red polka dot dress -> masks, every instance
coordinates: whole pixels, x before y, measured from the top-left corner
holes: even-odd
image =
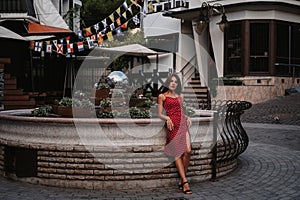
[[[163,101],[163,106],[165,110],[167,116],[169,116],[172,121],[174,126],[172,131],[166,128],[166,141],[165,148],[164,150],[166,155],[176,157],[180,156],[186,151],[187,147],[186,134],[190,134],[188,128],[187,124],[182,105],[182,98],[180,97],[175,98],[166,96],[164,103]]]

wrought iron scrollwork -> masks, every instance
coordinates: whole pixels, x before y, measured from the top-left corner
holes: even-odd
[[[248,135],[242,125],[240,118],[244,111],[251,108],[252,104],[246,101],[228,100],[212,100],[211,105],[211,110],[217,111],[217,121],[216,125],[217,135],[219,137],[217,141],[218,154],[216,160],[217,162],[221,162],[230,160],[234,159],[239,155],[245,151],[248,145],[249,141]]]

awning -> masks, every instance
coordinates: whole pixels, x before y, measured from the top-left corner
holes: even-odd
[[[71,30],[62,28],[55,27],[43,25],[31,22],[28,22],[28,27],[27,25],[28,30],[28,34],[30,35],[45,34],[49,35],[50,34],[64,33],[71,34],[72,32]]]
[[[32,41],[41,40],[46,40],[53,39],[57,36],[53,35],[42,35],[38,36],[24,36],[24,38],[25,38]]]
[[[121,46],[108,48],[98,47],[95,48],[94,51],[99,52],[116,53],[127,55],[137,56],[141,56],[156,55],[160,53],[158,52],[154,51],[142,45],[138,44],[129,44],[131,45],[127,45]]]
[[[4,27],[0,26],[0,38],[11,39],[16,40],[29,41],[29,40],[23,37],[12,31],[11,31],[8,29]]]

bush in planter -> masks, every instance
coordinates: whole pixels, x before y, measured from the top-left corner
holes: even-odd
[[[112,101],[110,100],[104,99],[100,101],[100,107],[103,108],[111,108],[112,106]]]
[[[58,114],[65,117],[73,117],[73,109],[79,110],[76,112],[79,116],[86,117],[90,114],[92,109],[94,108],[94,104],[88,99],[85,98],[81,99],[65,97],[61,99],[58,104],[57,113]]]
[[[110,89],[110,85],[108,83],[104,83],[100,82],[101,83],[97,83],[95,89],[97,90]]]
[[[49,116],[49,114],[53,112],[53,110],[51,106],[47,105],[44,106],[36,108],[35,109],[31,111],[31,114],[36,117],[45,117]]]
[[[156,103],[148,99],[144,101],[143,101],[137,105],[137,107],[150,108],[154,106],[155,104],[156,106]]]
[[[136,107],[131,107],[133,108],[127,109],[125,110],[120,112],[114,111],[100,111],[97,113],[97,117],[100,118],[131,118],[136,119],[147,118],[151,118],[152,116],[151,112],[148,110],[141,110]]]

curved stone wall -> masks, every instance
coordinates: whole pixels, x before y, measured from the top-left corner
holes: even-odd
[[[48,185],[91,189],[110,188],[114,189],[147,188],[177,184],[178,175],[173,160],[164,155],[163,150],[165,140],[164,135],[163,124],[160,119],[111,119],[57,118],[40,118],[22,116],[19,110],[18,111],[0,112],[0,170],[3,176],[26,182]],[[192,181],[202,181],[211,179],[212,175],[212,149],[213,133],[212,112],[204,110],[200,117],[192,118],[193,125],[190,129],[193,147],[188,174],[188,179]],[[218,164],[217,176],[222,176],[232,171],[238,165],[235,159]],[[155,130],[155,134],[148,136],[149,130]],[[218,154],[222,154],[223,148],[218,148]],[[222,142],[218,140],[218,146]]]

